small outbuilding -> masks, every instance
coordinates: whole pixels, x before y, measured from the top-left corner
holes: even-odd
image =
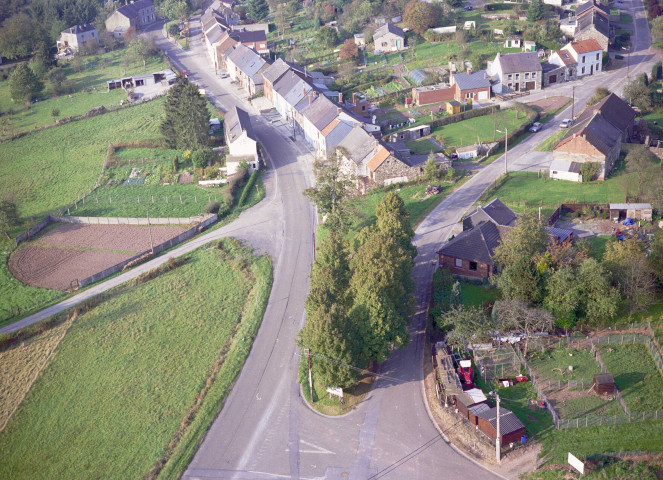
[[[593,376],[593,388],[596,393],[600,395],[610,395],[614,394],[616,388],[615,383],[614,376],[611,374],[598,374]]]
[[[610,213],[610,218],[616,221],[621,221],[627,218],[631,218],[635,220],[639,220],[652,221],[652,206],[648,203],[609,203]]]
[[[456,395],[456,408],[459,414],[464,418],[470,419],[469,413],[472,407],[479,405],[484,405],[488,408],[486,395],[479,389],[473,388]]]
[[[446,103],[446,112],[450,115],[460,113],[460,109],[461,105],[460,102],[459,102],[455,100],[451,100]]]
[[[463,147],[455,149],[459,159],[465,159],[476,158],[479,153],[479,147],[476,145],[472,145]]]
[[[504,445],[521,441],[521,437],[525,434],[525,427],[515,414],[509,410],[504,408],[500,408],[500,430],[501,444]],[[497,408],[494,407],[487,410],[480,411],[476,413],[479,429],[493,441],[497,439]]]

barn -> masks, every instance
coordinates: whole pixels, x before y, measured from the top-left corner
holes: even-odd
[[[616,221],[620,221],[626,218],[631,218],[637,220],[652,221],[652,206],[648,203],[609,203],[610,213],[610,218]]]
[[[521,437],[525,434],[525,427],[515,414],[509,410],[504,408],[500,408],[500,430],[501,444],[504,445],[521,441]],[[495,441],[497,437],[497,408],[494,407],[487,410],[480,411],[476,413],[479,429],[492,440]]]
[[[615,383],[614,376],[610,374],[598,374],[593,376],[593,388],[596,393],[600,395],[610,395],[614,394],[616,388]]]

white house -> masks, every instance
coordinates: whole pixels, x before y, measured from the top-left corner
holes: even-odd
[[[57,41],[58,54],[71,54],[77,52],[81,47],[86,46],[97,47],[99,43],[97,30],[91,24],[83,24],[79,25],[76,25],[61,32],[60,38]]]
[[[592,39],[583,40],[576,42],[571,42],[566,45],[564,49],[570,52],[577,64],[577,69],[576,76],[580,77],[593,74],[601,71],[602,67],[602,55],[603,49],[597,40]]]
[[[234,107],[224,116],[224,133],[226,144],[229,149],[229,153],[226,158],[227,176],[233,175],[239,167],[240,163],[245,162],[249,165],[249,171],[259,170],[259,158],[257,144],[257,139],[253,131],[251,122],[248,113],[240,108]]]
[[[479,149],[477,145],[470,145],[472,146],[467,146],[455,149],[459,159],[464,159],[477,158]]]

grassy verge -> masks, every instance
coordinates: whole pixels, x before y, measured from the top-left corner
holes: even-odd
[[[560,130],[552,135],[537,146],[534,150],[541,151],[545,151],[552,152],[555,146],[559,143],[566,132],[565,130]]]
[[[362,376],[358,384],[354,387],[343,392],[344,396],[343,404],[341,404],[337,396],[330,396],[326,390],[326,386],[314,379],[313,384],[313,391],[314,401],[311,402],[310,388],[307,381],[302,382],[302,393],[307,402],[317,411],[326,415],[336,416],[346,414],[356,406],[361,403],[370,390],[375,377],[367,374]]]
[[[234,240],[225,240],[187,255],[182,265],[146,281],[120,287],[95,307],[78,317],[58,347],[55,358],[44,370],[0,437],[4,460],[0,466],[0,476],[15,478],[139,478],[160,472],[162,478],[176,478],[187,464],[197,443],[217,413],[248,353],[262,317],[271,286],[271,265],[268,259],[254,257]],[[214,285],[223,285],[224,295],[208,295]]]

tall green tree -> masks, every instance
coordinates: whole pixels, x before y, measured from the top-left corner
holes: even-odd
[[[359,357],[360,349],[360,342],[357,334],[357,330],[348,317],[343,307],[336,304],[329,306],[322,305],[311,315],[307,317],[306,326],[298,333],[298,344],[301,349],[310,349],[312,356],[312,376],[327,386],[348,388],[357,384],[359,377],[358,372],[348,366],[357,366],[361,361]]]
[[[548,241],[548,235],[541,222],[535,214],[531,211],[525,213],[519,217],[517,225],[510,231],[505,236],[502,242],[495,249],[493,258],[496,263],[504,267],[508,267],[523,258],[531,260],[545,251]]]
[[[316,39],[319,44],[325,47],[330,48],[337,44],[339,40],[336,30],[330,27],[326,26],[322,26],[317,29],[316,35]]]
[[[336,213],[343,217],[342,208],[342,204],[347,196],[348,190],[352,185],[352,181],[350,177],[344,173],[341,167],[341,158],[339,152],[334,152],[328,157],[327,161],[317,160],[314,165],[314,171],[316,179],[316,186],[305,190],[304,194],[308,197],[315,203],[319,213],[324,215]]]
[[[439,170],[435,160],[435,156],[431,153],[428,158],[424,166],[423,178],[427,181],[431,182],[437,180],[439,176]]]
[[[625,86],[623,93],[625,100],[641,110],[648,110],[651,106],[651,101],[652,93],[648,86],[644,84],[641,77],[636,77]]]
[[[23,63],[18,65],[12,73],[9,79],[9,85],[11,97],[15,101],[21,101],[28,104],[39,94],[43,86],[36,76],[32,71],[27,64]]]
[[[504,268],[500,274],[495,276],[498,287],[504,299],[513,300],[518,300],[533,303],[538,303],[542,300],[544,280],[535,263],[530,259],[524,256],[518,258],[515,262]]]
[[[649,307],[654,301],[655,277],[647,258],[645,248],[637,238],[632,238],[624,241],[609,243],[603,256],[603,263],[608,271],[612,273],[614,279],[618,282],[621,291],[629,302],[631,313],[636,310],[643,310]]]
[[[447,330],[447,344],[463,347],[469,344],[471,346],[479,340],[489,336],[490,332],[494,332],[497,326],[495,321],[482,310],[473,306],[455,305],[449,310],[441,314],[436,320],[439,328],[443,328]]]
[[[609,277],[609,273],[594,258],[588,258],[583,261],[578,268],[577,273],[577,281],[579,285],[580,294],[579,296],[580,302],[578,315],[584,317],[590,322],[597,323],[600,321],[608,321],[614,318],[617,313],[620,295],[618,291],[611,284]]]
[[[165,102],[165,119],[160,127],[167,145],[171,148],[198,150],[206,146],[208,136],[210,115],[205,98],[201,95],[197,86],[192,84],[185,76],[179,75],[177,84],[170,89]]]
[[[423,35],[428,29],[437,25],[439,18],[439,12],[433,4],[422,1],[415,0],[411,0],[405,7],[403,15],[403,21],[408,27],[419,35]]]
[[[575,270],[570,266],[564,266],[552,274],[546,283],[546,295],[543,304],[557,319],[557,325],[567,330],[575,325],[576,317],[576,313],[580,304],[580,290],[581,286],[577,280]]]
[[[257,22],[257,21],[261,20],[266,17],[269,13],[269,6],[266,0],[250,0],[246,3],[247,13],[248,17]]]
[[[528,8],[527,13],[527,18],[528,22],[535,22],[541,20],[543,17],[544,12],[544,8],[543,4],[541,0],[532,0]]]
[[[393,192],[390,192],[381,199],[376,208],[376,225],[377,229],[397,241],[405,250],[409,252],[413,259],[416,255],[416,249],[411,243],[414,236],[414,232],[410,223],[410,217],[403,200],[399,195]]]

